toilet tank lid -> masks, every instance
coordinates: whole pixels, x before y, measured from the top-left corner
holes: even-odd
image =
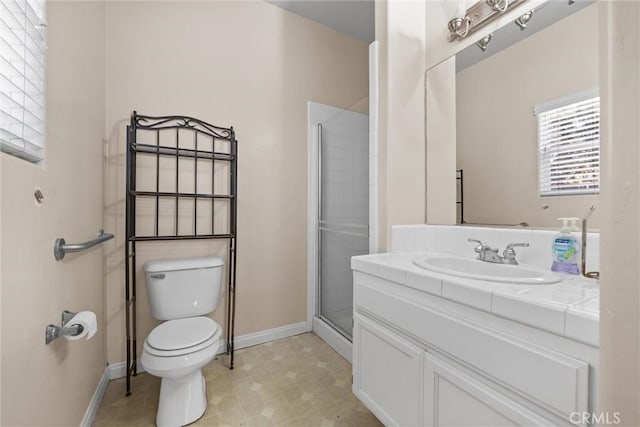
[[[151,260],[146,262],[143,267],[145,272],[161,272],[181,270],[205,268],[218,267],[223,266],[223,260],[219,257],[195,257],[191,258],[183,258],[169,259]]]

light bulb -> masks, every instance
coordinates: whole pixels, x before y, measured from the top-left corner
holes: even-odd
[[[488,45],[492,38],[492,32],[475,43],[483,52],[486,51]]]
[[[467,9],[467,0],[457,0],[457,6],[454,18],[465,18]]]

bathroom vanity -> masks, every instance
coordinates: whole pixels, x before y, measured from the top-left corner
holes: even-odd
[[[392,234],[392,253],[353,257],[354,291],[353,392],[381,421],[390,426],[511,425],[581,425],[582,413],[594,412],[597,407],[598,333],[599,290],[597,280],[562,275],[559,282],[550,284],[514,284],[507,281],[480,280],[432,271],[418,266],[416,262],[434,255],[473,260],[476,255],[468,238],[479,239],[502,249],[509,243],[524,242],[531,244],[526,248],[517,248],[520,265],[543,270],[551,264],[550,244],[554,232],[535,230],[422,225],[394,227]],[[598,235],[589,233],[589,269],[597,269]]]

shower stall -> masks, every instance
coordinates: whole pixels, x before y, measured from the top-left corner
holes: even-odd
[[[353,319],[353,289],[350,257],[369,253],[369,192],[370,188],[369,171],[369,116],[365,113],[368,103],[367,98],[348,110],[309,102],[310,173],[310,185],[315,184],[315,201],[310,200],[310,237],[315,244],[310,265],[310,276],[313,289],[309,289],[309,306],[312,329],[340,353],[350,360]]]

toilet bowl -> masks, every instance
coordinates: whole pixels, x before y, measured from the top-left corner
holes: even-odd
[[[182,426],[194,422],[204,414],[207,404],[205,385],[202,368],[214,358],[220,347],[220,338],[223,330],[217,323],[208,317],[199,316],[166,321],[155,328],[144,341],[141,364],[148,373],[161,378],[161,385],[156,424],[161,427],[169,427]]]

